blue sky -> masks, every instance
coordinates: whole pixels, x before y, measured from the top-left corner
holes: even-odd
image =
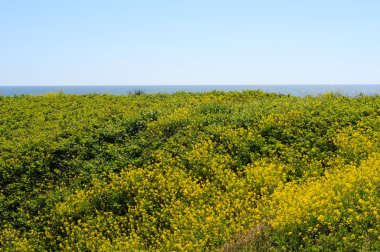
[[[41,0],[2,0],[0,4],[0,85],[125,85],[162,84],[380,84],[380,0],[250,0],[201,0],[150,0],[119,1],[111,0],[67,0],[63,1]]]

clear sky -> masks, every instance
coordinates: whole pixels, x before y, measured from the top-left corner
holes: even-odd
[[[122,85],[161,84],[380,84],[380,0],[186,0],[101,0],[0,0],[0,85]]]

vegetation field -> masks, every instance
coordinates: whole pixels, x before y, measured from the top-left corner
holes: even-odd
[[[53,94],[38,96],[0,96],[0,251],[284,251],[380,251],[380,96],[366,96],[348,97],[330,93],[318,96],[298,97],[265,93],[260,91],[228,92],[197,93],[108,95],[77,95]]]

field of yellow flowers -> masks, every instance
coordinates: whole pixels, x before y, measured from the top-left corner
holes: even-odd
[[[329,93],[318,96],[297,97],[267,93],[259,91],[227,92],[215,91],[204,93],[105,95],[81,95],[51,94],[39,96],[0,96],[0,251],[283,251],[380,251],[380,96],[366,96],[348,97]]]

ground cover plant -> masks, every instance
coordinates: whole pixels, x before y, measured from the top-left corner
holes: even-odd
[[[62,93],[37,96],[0,96],[0,251],[281,251],[380,251],[380,96],[366,96],[348,97],[330,93],[318,96],[297,97],[266,93],[260,91],[228,92],[213,92],[204,93],[101,95],[67,95]]]

